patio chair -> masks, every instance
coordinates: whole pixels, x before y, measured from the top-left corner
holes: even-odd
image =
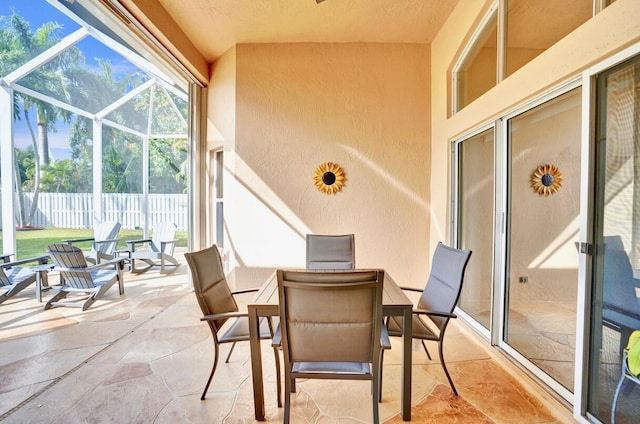
[[[429,359],[432,359],[424,342],[425,340],[438,341],[438,350],[441,364],[453,392],[457,397],[458,393],[447,369],[443,355],[443,346],[446,328],[450,319],[458,317],[453,313],[460,295],[466,267],[471,255],[471,251],[455,249],[438,242],[432,261],[431,271],[424,289],[400,287],[404,290],[422,293],[417,306],[413,311],[412,330],[412,338],[421,340],[422,345]],[[398,317],[389,317],[387,321],[387,327],[390,336],[402,336],[402,319]]]
[[[249,341],[249,327],[248,316],[246,312],[240,312],[234,296],[245,293],[256,292],[258,288],[232,292],[227,283],[220,254],[217,246],[213,245],[210,247],[199,251],[184,253],[191,272],[195,295],[203,315],[200,321],[206,321],[212,333],[214,348],[214,357],[213,366],[201,397],[203,401],[217,367],[219,355],[219,345],[226,343],[232,343],[224,363],[228,363],[236,343]],[[261,318],[260,339],[272,339],[274,333],[271,318]],[[277,397],[279,408],[281,405],[280,391],[281,393],[280,365],[278,349],[274,347],[278,396]]]
[[[377,392],[380,371],[379,365],[381,345],[382,311],[382,299],[384,270],[365,270],[339,272],[293,271],[277,270],[280,312],[280,334],[284,354],[285,396],[284,424],[290,422],[291,392],[296,379],[371,380],[373,423],[379,423]]]
[[[45,305],[44,310],[57,306],[81,307],[83,311],[87,309],[98,299],[102,297],[109,288],[117,282],[119,286],[119,295],[124,294],[123,264],[124,258],[116,258],[93,265],[88,265],[83,253],[78,247],[67,244],[53,244],[48,246],[47,251],[55,263],[55,270],[59,271],[62,286]],[[61,301],[70,294],[76,295],[66,301]]]
[[[113,259],[116,255],[115,251],[118,241],[118,236],[121,226],[120,222],[112,221],[105,221],[94,226],[94,236],[86,238],[79,238],[63,240],[63,242],[72,245],[76,243],[92,241],[92,245],[91,250],[84,255],[87,261],[94,264],[99,263],[103,260],[108,260]]]
[[[627,345],[623,352],[622,363],[622,370],[620,379],[616,388],[612,403],[611,416],[611,424],[616,424],[616,409],[619,396],[624,382],[628,380],[640,386],[640,330],[634,330],[628,339]]]
[[[633,268],[620,236],[604,236],[603,281],[603,292],[602,315],[603,325],[620,333],[619,353],[624,350],[626,341],[634,330],[640,327],[640,301],[636,295],[636,288],[640,290],[640,279],[634,278]]]
[[[306,268],[309,270],[324,270],[355,269],[355,247],[354,234],[340,235],[326,235],[306,234]]]
[[[11,255],[2,255],[4,261],[0,263],[0,304],[15,295],[36,281],[36,272],[27,267],[19,266],[31,263],[36,264],[48,264],[49,256],[45,255],[14,261],[8,261]],[[43,284],[46,285],[46,273],[43,274]]]
[[[176,241],[175,237],[176,231],[176,224],[168,222],[159,222],[153,227],[152,238],[126,241],[128,247],[126,251],[130,262],[130,272],[134,272],[138,273],[147,271],[154,266],[160,266],[160,273],[167,273],[166,266],[172,266],[172,272],[181,264],[173,257]],[[149,266],[142,268],[135,268],[136,260],[141,260]],[[136,246],[145,245],[142,250]]]

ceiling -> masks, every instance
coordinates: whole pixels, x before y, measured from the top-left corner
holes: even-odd
[[[213,62],[234,45],[244,43],[343,42],[430,43],[433,39],[459,0],[325,0],[318,3],[313,0],[158,0],[208,62]]]

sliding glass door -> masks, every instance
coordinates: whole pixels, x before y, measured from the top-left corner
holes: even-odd
[[[454,143],[454,181],[457,186],[454,239],[458,247],[473,250],[459,304],[462,314],[478,329],[568,400],[572,398],[574,386],[578,276],[578,254],[576,243],[579,239],[582,89],[575,84],[569,87],[499,121],[495,125]]]
[[[566,398],[573,392],[575,357],[577,291],[578,283],[578,252],[575,246],[579,233],[581,126],[581,88],[576,88],[536,106],[507,120],[506,136],[507,150],[507,212],[504,296],[504,318],[501,344],[505,347]]]
[[[458,306],[486,330],[490,329],[492,301],[493,240],[494,182],[494,129],[490,128],[468,138],[456,145],[458,158],[458,239],[459,247],[473,251],[473,261],[469,262],[465,274],[465,279]]]
[[[622,354],[631,332],[640,328],[640,57],[599,75],[596,94],[597,100],[596,186],[594,243],[593,256],[590,362],[588,389],[588,412],[604,422],[609,422],[613,397],[621,374]],[[639,387],[628,381],[620,390],[616,415],[616,424],[637,423],[640,415]]]

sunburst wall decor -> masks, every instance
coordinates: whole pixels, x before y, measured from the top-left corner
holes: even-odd
[[[555,165],[546,164],[538,167],[533,173],[530,180],[531,185],[535,192],[536,192],[540,195],[548,196],[557,192],[561,187],[563,178],[561,173]]]
[[[314,184],[319,191],[326,194],[334,194],[342,190],[346,180],[344,172],[338,164],[331,162],[325,162],[318,166],[315,171],[313,178]]]

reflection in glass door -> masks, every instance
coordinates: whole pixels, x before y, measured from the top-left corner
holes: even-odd
[[[622,354],[631,332],[640,326],[640,58],[636,58],[598,76],[597,101],[596,187],[592,300],[590,358],[589,363],[588,412],[604,422],[609,422],[613,397],[621,374]],[[628,380],[620,391],[616,412],[616,424],[637,423],[640,416],[640,388]]]
[[[494,129],[492,128],[466,139],[457,145],[458,175],[458,247],[472,251],[474,260],[469,262],[465,274],[465,283],[462,288],[458,306],[466,313],[486,329],[490,329],[492,300],[493,239],[494,183]]]
[[[573,390],[575,358],[576,303],[578,276],[578,253],[574,244],[578,240],[580,195],[581,109],[581,89],[577,88],[507,120],[508,205],[506,239],[505,300],[504,325],[501,344],[505,349],[537,374],[564,397],[570,399]]]

